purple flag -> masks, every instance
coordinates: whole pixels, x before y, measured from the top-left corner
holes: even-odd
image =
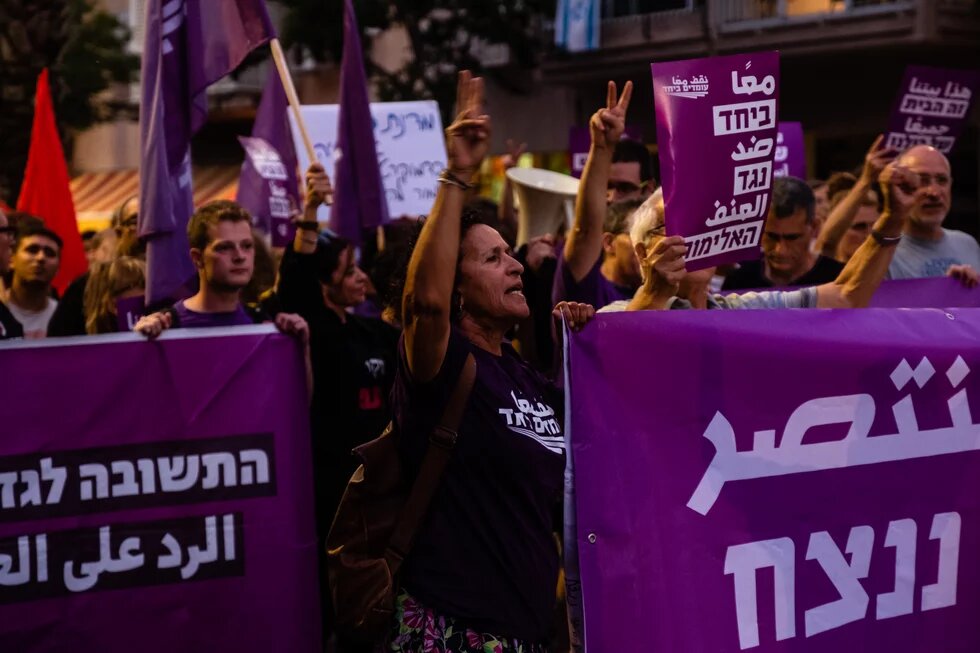
[[[688,246],[687,269],[691,271],[729,262],[737,262],[757,253],[770,200],[775,144],[777,135],[779,59],[777,51],[651,64],[652,71],[667,234],[685,236]]]
[[[367,85],[358,25],[351,0],[345,0],[343,57],[342,58],[335,170],[333,179],[334,193],[331,211],[331,229],[355,243],[360,243],[363,230],[377,227],[388,221],[388,211],[374,136],[374,127],[368,99]]]
[[[922,653],[970,653],[980,650],[976,617],[980,603],[980,485],[980,313],[973,309],[862,311],[673,311],[602,315],[570,339],[568,359],[571,455],[574,462],[576,527],[587,651],[635,651],[638,636],[648,651],[815,653],[842,651]]]
[[[240,138],[246,152],[235,200],[252,214],[256,227],[271,236],[273,247],[283,247],[287,245],[292,235],[290,219],[293,212],[301,207],[297,178],[298,164],[287,116],[288,101],[275,67],[271,67],[252,131],[252,139]]]
[[[779,122],[776,149],[775,147],[773,177],[791,176],[803,179],[806,175],[805,146],[802,124],[798,122]]]
[[[574,126],[569,129],[569,147],[571,175],[581,179],[591,146],[591,137],[588,125],[584,126]],[[623,137],[641,142],[641,129],[635,125],[626,125]]]
[[[236,68],[251,50],[269,40],[274,34],[263,0],[147,0],[141,74],[140,148],[141,152],[139,235],[147,240],[147,302],[150,306],[186,293],[186,285],[195,276],[188,253],[186,226],[193,209],[190,144],[191,138],[207,119],[207,87]]]
[[[131,333],[62,341],[58,346],[0,345],[0,390],[5,398],[0,406],[0,641],[4,652],[97,651],[101,653],[199,651],[318,653],[321,649],[309,428],[303,357],[297,340],[280,335],[269,324],[231,329],[173,330],[152,344]],[[99,383],[78,383],[65,369],[100,369]]]
[[[902,150],[918,144],[930,145],[945,153],[949,153],[967,121],[973,96],[980,88],[980,71],[945,69],[920,66],[908,66],[891,114],[884,146]]]

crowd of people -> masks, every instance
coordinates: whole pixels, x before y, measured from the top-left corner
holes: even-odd
[[[684,238],[666,235],[664,204],[654,161],[644,145],[623,137],[633,86],[609,84],[606,104],[589,119],[592,143],[575,204],[574,221],[565,232],[540,236],[514,251],[516,209],[510,200],[500,207],[474,197],[474,177],[488,153],[491,119],[483,113],[483,81],[464,72],[459,79],[457,118],[446,130],[448,161],[429,217],[390,224],[383,250],[369,244],[359,249],[317,224],[316,209],[331,193],[329,177],[318,163],[305,173],[305,207],[296,220],[296,239],[282,252],[272,252],[252,226],[252,216],[233,201],[215,201],[198,208],[188,224],[189,255],[198,272],[197,292],[139,318],[134,330],[151,339],[172,328],[229,327],[268,321],[303,344],[308,364],[317,533],[322,545],[357,461],[350,451],[392,424],[406,468],[416,470],[467,360],[476,360],[476,381],[460,423],[456,448],[401,572],[394,619],[380,651],[549,651],[567,637],[555,603],[560,564],[561,501],[565,460],[563,390],[555,382],[560,320],[579,330],[599,312],[675,309],[859,308],[867,305],[881,280],[953,275],[972,288],[978,282],[980,248],[972,236],[942,227],[950,208],[952,172],[944,154],[923,145],[898,153],[873,142],[857,174],[840,173],[821,183],[786,177],[775,180],[758,259],[720,269],[686,270]],[[145,246],[136,235],[137,199],[132,197],[116,212],[111,227],[87,240],[91,268],[58,298],[52,289],[63,241],[33,215],[0,212],[0,340],[108,333],[127,328],[119,319],[119,301],[144,294]],[[328,634],[333,631],[330,591],[323,580],[323,620]],[[371,650],[341,637],[334,642],[341,651]],[[525,419],[530,406],[538,420]]]

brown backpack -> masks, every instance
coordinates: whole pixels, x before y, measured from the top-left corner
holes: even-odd
[[[396,437],[390,424],[381,436],[353,450],[362,462],[349,481],[326,541],[329,579],[338,629],[356,640],[373,643],[381,640],[391,627],[397,590],[397,573],[413,542],[456,443],[457,431],[476,377],[476,362],[471,353],[467,358],[441,419],[429,437],[429,445],[414,483],[407,477],[398,452]]]

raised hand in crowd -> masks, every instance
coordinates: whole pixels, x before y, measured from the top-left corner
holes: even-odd
[[[899,152],[893,148],[882,146],[884,135],[878,135],[866,154],[861,175],[845,197],[834,205],[821,229],[817,243],[818,251],[825,256],[839,258],[839,244],[852,225],[861,207],[874,202],[873,188],[885,167],[897,157]]]
[[[640,263],[644,281],[630,302],[627,310],[653,310],[665,308],[671,298],[678,294],[680,285],[687,275],[685,258],[687,247],[682,236],[674,235],[657,240],[648,251],[644,243],[638,244],[638,254],[644,253]]]
[[[606,105],[594,113],[590,119],[591,148],[583,173],[575,203],[574,223],[566,241],[564,251],[564,260],[574,281],[581,281],[594,266],[602,253],[603,243],[603,226],[607,210],[607,186],[616,146],[619,142],[625,129],[626,117],[633,89],[632,81],[627,82],[618,98],[616,82],[608,81]]]

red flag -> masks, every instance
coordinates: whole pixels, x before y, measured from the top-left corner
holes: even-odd
[[[87,262],[76,218],[67,166],[61,142],[57,130],[48,79],[48,70],[44,68],[38,77],[31,142],[25,173],[17,205],[18,210],[30,213],[44,220],[46,226],[60,236],[64,243],[61,253],[60,269],[53,284],[60,293],[76,278],[87,270]]]

